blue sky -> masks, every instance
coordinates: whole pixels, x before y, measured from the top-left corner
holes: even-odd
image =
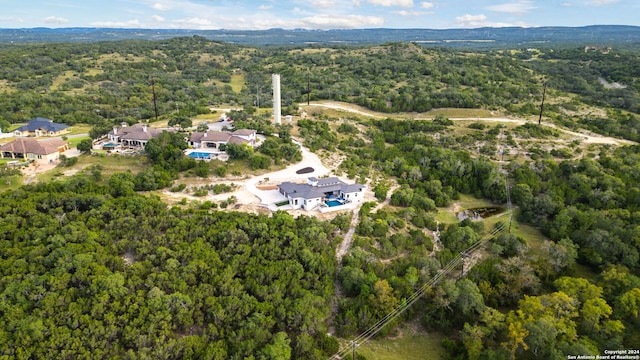
[[[518,26],[527,27],[550,26],[579,26],[601,24],[628,25],[640,25],[640,1],[636,0],[381,0],[39,0],[0,0],[0,28],[63,27],[83,27],[221,29],[258,30],[273,28],[339,29],[358,28],[428,28],[432,29]]]

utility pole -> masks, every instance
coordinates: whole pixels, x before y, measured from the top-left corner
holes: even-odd
[[[157,99],[155,89],[155,84],[153,76],[151,76],[152,89],[153,99],[154,108],[155,116],[155,120],[158,121],[158,116]]]
[[[309,107],[310,103],[310,71],[308,67],[307,78],[308,81],[307,86],[307,104]]]
[[[542,102],[540,107],[539,124],[540,126],[541,124],[541,122],[544,106],[545,97],[546,93],[547,83],[546,80],[544,84]]]
[[[356,353],[357,343],[355,341],[351,341],[352,349],[352,359],[355,360],[356,360]]]

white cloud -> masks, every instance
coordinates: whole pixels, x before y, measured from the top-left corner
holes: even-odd
[[[592,0],[587,3],[587,5],[594,6],[602,6],[616,3],[620,0]]]
[[[487,18],[484,14],[474,15],[468,14],[464,14],[466,15],[456,17],[456,22],[459,26],[464,27],[478,27],[485,26],[481,24],[483,24],[486,22]]]
[[[153,21],[160,23],[164,22],[165,20],[165,18],[161,16],[155,15],[152,16]]]
[[[160,3],[154,3],[152,6],[153,9],[160,11],[166,11],[171,9],[172,8],[168,5]]]
[[[292,10],[292,13],[297,14],[307,14],[309,13],[305,11],[298,7],[294,7]]]
[[[487,8],[492,11],[512,14],[517,15],[522,15],[536,8],[532,5],[530,1],[521,1],[514,3],[507,3],[491,6]]]
[[[376,27],[382,26],[385,20],[381,17],[356,15],[338,16],[322,14],[324,15],[321,15],[300,19],[301,23],[301,27],[306,28],[351,28]]]
[[[361,5],[361,1],[359,0],[352,0],[353,5],[356,7],[362,6]]]
[[[431,15],[435,13],[431,12],[428,12],[412,10],[403,10],[399,11],[395,11],[392,13],[405,17],[414,16]]]
[[[24,21],[24,20],[20,18],[10,17],[0,17],[0,22],[17,23],[23,23]]]
[[[530,27],[530,25],[524,22],[507,23],[501,22],[494,22],[488,21],[488,18],[483,14],[473,15],[468,14],[456,17],[456,23],[458,27],[463,28],[470,28],[493,27],[513,27],[517,26],[522,27]]]
[[[245,17],[239,16],[231,20],[226,18],[220,20],[219,24],[216,21],[216,27],[210,26],[195,27],[190,24],[177,23],[169,26],[173,28],[203,29],[225,28],[243,30],[261,30],[273,28],[294,29],[294,28],[315,29],[344,29],[374,27],[381,27],[384,23],[384,19],[380,17],[352,15],[342,16],[324,14],[298,18],[291,18],[285,19],[281,17],[255,16]]]
[[[271,5],[260,5],[258,9],[262,11],[269,10],[270,10],[274,7]]]
[[[424,9],[429,9],[434,7],[434,3],[430,2],[421,2],[420,7]]]
[[[90,23],[90,26],[102,28],[138,28],[142,27],[142,24],[138,21],[140,20],[134,19],[136,20],[131,20],[123,22],[112,22],[108,21],[102,22],[94,22]]]
[[[331,0],[311,0],[313,1],[309,1],[309,5],[315,8],[325,9],[332,8],[336,6],[336,2]]]
[[[368,1],[368,3],[381,6],[388,7],[392,6],[407,7],[414,7],[413,0],[366,0]]]
[[[208,29],[212,28],[213,23],[210,21],[212,20],[196,17],[193,18],[179,19],[172,22],[180,28],[203,29]]]
[[[45,18],[44,17],[43,21],[48,24],[65,24],[69,22],[69,20],[65,18],[52,16],[50,16]]]

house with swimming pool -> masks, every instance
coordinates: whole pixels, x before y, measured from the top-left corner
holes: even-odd
[[[282,183],[277,186],[279,193],[287,198],[292,208],[310,210],[328,208],[338,208],[352,203],[361,202],[364,198],[364,190],[365,186],[360,184],[348,184],[336,177],[323,178],[309,177],[307,183],[300,183],[286,182]]]
[[[189,146],[193,148],[186,151],[187,155],[193,158],[203,160],[208,160],[216,158],[223,160],[226,158],[226,153],[223,149],[228,144],[246,144],[250,146],[255,146],[256,142],[256,131],[248,129],[240,129],[232,132],[220,131],[214,131],[210,130],[205,132],[193,132],[188,140]]]
[[[229,143],[240,144],[246,143],[252,146],[255,144],[256,136],[256,130],[240,129],[232,132],[218,131],[196,132],[192,133],[188,141],[189,145],[197,149],[206,149],[219,150],[221,145],[225,145]]]

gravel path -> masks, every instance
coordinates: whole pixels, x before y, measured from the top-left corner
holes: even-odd
[[[339,268],[341,267],[341,263],[342,259],[347,252],[351,246],[354,233],[359,220],[359,213],[360,207],[356,207],[352,212],[352,218],[349,229],[345,235],[336,252],[336,256],[338,263]]]
[[[554,128],[566,134],[579,138],[586,143],[620,145],[635,144],[634,142],[627,140],[609,137],[591,133],[587,134],[574,132],[557,126],[553,124],[542,122],[543,125]],[[323,107],[332,109],[341,110],[357,114],[374,118],[385,118],[389,116],[366,110],[356,105],[352,105],[347,103],[329,102],[323,102],[321,103],[311,103],[308,107]],[[448,118],[453,121],[479,121],[524,124],[527,123],[531,123],[531,121],[499,117],[491,118],[468,117],[466,118]],[[417,117],[414,119],[423,120],[429,120],[433,117]]]

